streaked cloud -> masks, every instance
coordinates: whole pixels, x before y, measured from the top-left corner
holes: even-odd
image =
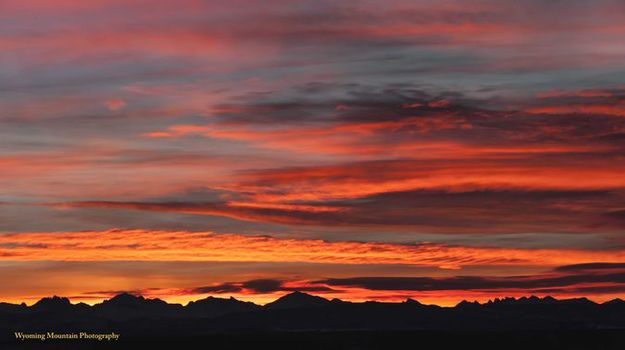
[[[405,264],[431,266],[448,269],[455,269],[473,265],[533,265],[550,266],[574,264],[583,261],[625,261],[625,251],[617,250],[612,251],[560,249],[517,249],[451,246],[430,243],[400,244],[369,242],[328,241],[296,239],[280,239],[267,236],[247,236],[232,234],[216,234],[208,232],[180,232],[133,230],[114,230],[99,232],[33,233],[7,234],[0,236],[0,254],[6,261],[39,261],[48,260],[71,261],[186,261],[245,262],[295,262],[349,264]]]
[[[237,0],[221,3],[201,1],[4,1],[0,3],[0,258],[0,274],[17,282],[5,295],[15,298],[62,290],[92,301],[109,291],[130,290],[188,298],[195,292],[227,293],[265,299],[295,289],[352,295],[354,299],[392,300],[415,295],[446,303],[464,296],[482,298],[491,294],[471,285],[490,286],[495,293],[545,292],[602,294],[623,292],[604,264],[623,264],[625,204],[625,87],[624,4],[617,0],[551,2],[537,1],[355,1],[338,3],[329,1]],[[57,263],[46,271],[61,271],[71,264],[90,263],[102,282],[85,282],[85,271],[37,285],[14,277],[18,270],[31,277],[45,260]],[[212,279],[204,271],[181,278],[168,263],[245,264],[223,269]],[[288,264],[304,264],[305,276],[285,270]],[[470,278],[442,273],[460,268],[470,271]],[[151,265],[140,272],[134,271],[130,260]],[[380,286],[410,286],[406,291]],[[100,264],[115,261],[125,268]]]

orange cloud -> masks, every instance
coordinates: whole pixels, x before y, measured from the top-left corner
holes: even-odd
[[[264,236],[248,236],[232,234],[216,234],[209,232],[192,232],[129,230],[112,230],[97,232],[25,233],[0,235],[0,260],[14,261],[182,261],[253,262],[291,262],[349,264],[403,264],[431,266],[447,269],[458,269],[464,266],[487,265],[525,266],[529,265],[556,266],[598,261],[625,262],[625,250],[603,251],[594,251],[563,249],[520,249],[450,246],[430,243],[414,244],[397,244],[374,242],[331,242],[307,239],[281,239]]]
[[[625,105],[621,104],[581,104],[577,105],[573,104],[574,105],[561,105],[538,107],[528,109],[528,112],[540,114],[571,114],[575,113],[596,114],[602,114],[623,117],[625,116]]]
[[[422,159],[443,158],[451,159],[473,157],[501,158],[516,154],[521,155],[529,153],[560,153],[612,151],[613,147],[603,145],[567,144],[552,142],[543,142],[531,144],[511,144],[489,145],[473,144],[467,141],[448,139],[426,139],[427,134],[448,130],[470,130],[472,126],[467,120],[443,114],[433,116],[405,118],[400,120],[326,125],[319,127],[286,127],[275,129],[256,129],[245,127],[226,127],[219,125],[173,125],[164,130],[145,133],[141,136],[149,138],[177,138],[193,136],[246,142],[258,147],[307,154],[367,156],[390,156]],[[445,106],[449,103],[445,100],[432,102],[435,106]]]
[[[112,112],[116,112],[120,110],[126,106],[126,102],[122,99],[118,98],[112,98],[114,99],[110,99],[105,102],[105,106]]]
[[[572,160],[545,162],[526,157],[512,161],[502,161],[483,159],[469,159],[422,161],[418,160],[356,163],[332,166],[306,167],[299,167],[262,171],[242,175],[240,183],[229,185],[223,187],[258,194],[254,197],[262,201],[324,200],[342,198],[354,198],[388,192],[404,191],[418,189],[439,189],[443,188],[460,190],[470,188],[568,189],[578,189],[582,190],[595,189],[621,188],[625,183],[621,174],[625,171],[625,165],[614,163],[609,164],[602,160],[585,159],[584,162]]]

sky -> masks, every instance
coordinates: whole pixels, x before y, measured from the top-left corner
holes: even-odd
[[[499,1],[424,0],[346,1],[55,0],[1,0],[0,13],[0,281],[0,301],[32,303],[43,296],[58,295],[93,304],[123,291],[183,303],[209,296],[231,297],[263,304],[294,290],[345,300],[400,301],[410,297],[431,304],[452,305],[464,299],[481,301],[508,296],[586,297],[599,302],[625,296],[625,24],[625,4],[619,0]]]

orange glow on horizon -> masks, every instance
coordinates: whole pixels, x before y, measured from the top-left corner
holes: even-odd
[[[362,289],[352,289],[337,293],[307,293],[312,295],[316,295],[330,300],[335,298],[345,301],[358,303],[370,301],[398,303],[411,299],[416,300],[424,304],[446,307],[453,307],[463,300],[484,303],[494,299],[511,297],[518,298],[534,295],[542,298],[549,296],[559,299],[580,298],[585,297],[597,303],[601,303],[623,297],[622,293],[585,294],[581,293],[529,293],[522,291],[503,291],[497,292],[467,291],[445,291],[425,292],[403,291],[374,291]],[[146,293],[141,295],[147,298],[157,298],[173,304],[185,305],[192,301],[196,301],[211,296],[218,298],[228,298],[232,297],[238,300],[250,302],[260,305],[271,303],[289,292],[280,292],[264,294],[239,294],[235,293],[223,294],[193,294],[183,295],[174,293],[170,294],[156,293]],[[84,303],[90,305],[97,304],[114,296],[114,295],[99,296],[76,295],[68,297],[72,303]],[[32,305],[42,298],[52,295],[38,295],[15,298],[1,298],[0,302],[16,304],[24,303],[28,305]],[[57,295],[62,297],[66,295]]]

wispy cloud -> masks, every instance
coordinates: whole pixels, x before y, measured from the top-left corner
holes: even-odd
[[[216,234],[208,232],[180,232],[133,230],[112,230],[99,232],[32,233],[8,234],[0,235],[0,253],[4,260],[21,261],[41,261],[48,260],[71,261],[196,261],[231,262],[294,262],[348,264],[408,264],[453,269],[477,265],[531,265],[554,266],[573,264],[583,261],[625,261],[625,251],[617,250],[610,251],[559,249],[518,249],[456,246],[428,243],[406,244],[396,244],[376,242],[361,242],[309,240],[303,239],[280,239],[267,236],[248,236],[232,234]]]

